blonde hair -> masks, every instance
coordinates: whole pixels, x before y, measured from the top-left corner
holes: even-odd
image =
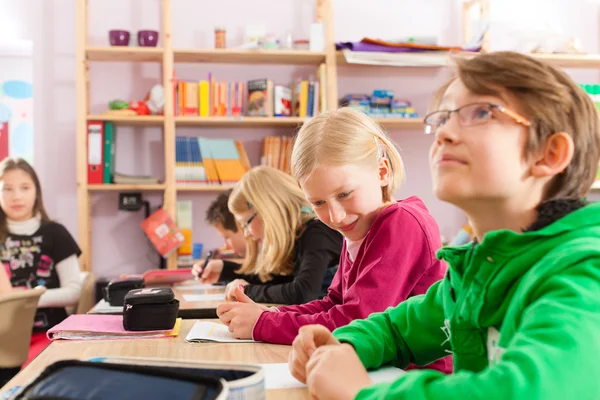
[[[564,72],[544,62],[523,54],[512,52],[493,52],[479,55],[471,59],[455,58],[456,76],[441,87],[433,101],[433,107],[438,107],[443,93],[454,80],[459,79],[470,92],[480,95],[491,95],[501,97],[508,94],[518,106],[520,111],[531,123],[524,156],[528,157],[541,151],[550,137],[556,132],[565,132],[570,135],[574,143],[574,153],[571,162],[563,172],[552,179],[546,189],[543,197],[544,201],[562,198],[581,198],[585,196],[596,178],[600,156],[600,121],[596,107],[588,94],[581,88]]]
[[[303,125],[296,137],[292,152],[291,160],[292,172],[300,181],[308,177],[319,164],[341,165],[352,164],[377,167],[380,158],[385,157],[389,160],[390,168],[389,184],[382,188],[382,200],[386,202],[391,200],[392,196],[403,180],[405,175],[404,165],[398,151],[381,126],[363,113],[351,108],[345,107],[337,110],[325,112],[311,119]]]
[[[228,207],[231,212],[237,214],[252,210],[256,211],[263,221],[264,231],[264,237],[260,246],[249,238],[245,238],[247,253],[243,265],[237,272],[247,274],[257,274],[262,282],[270,281],[274,275],[289,275],[293,270],[293,253],[295,242],[303,225],[316,217],[297,182],[293,177],[275,168],[260,166],[252,169],[244,175],[234,188],[229,198]]]

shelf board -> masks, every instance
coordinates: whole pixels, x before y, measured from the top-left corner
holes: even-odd
[[[186,185],[178,184],[175,189],[179,192],[221,192],[231,189],[235,186],[233,185]]]
[[[165,190],[166,186],[165,184],[92,184],[88,185],[89,192],[114,191],[160,191]]]
[[[414,130],[423,129],[423,123],[422,119],[418,118],[375,118],[374,120],[387,129],[395,129]]]
[[[600,180],[596,180],[593,184],[591,188],[591,190],[600,190]]]
[[[182,116],[174,118],[177,126],[198,126],[221,127],[232,127],[236,126],[243,127],[297,127],[305,121],[305,118],[295,117],[199,117]]]
[[[119,125],[142,125],[159,126],[163,125],[164,121],[164,116],[155,115],[153,116],[129,116],[107,115],[88,115],[87,118],[88,121],[109,121]]]
[[[317,52],[301,50],[270,50],[258,49],[254,50],[238,49],[179,49],[174,51],[174,61],[184,63],[229,63],[252,64],[277,64],[300,65],[317,65],[325,62],[325,52]]]
[[[163,62],[163,49],[154,47],[115,46],[112,47],[88,47],[86,50],[86,58],[90,61],[131,62]]]
[[[341,66],[366,66],[411,67],[443,67],[448,66],[451,59],[451,53],[442,51],[435,52],[398,53],[376,52],[348,52],[347,54],[353,58],[353,61],[348,61],[343,51],[337,51],[337,63]],[[600,55],[580,54],[553,54],[529,53],[529,55],[537,59],[547,62],[556,67],[569,68],[600,68]],[[467,58],[475,56],[480,53],[466,52],[452,53],[453,56]]]

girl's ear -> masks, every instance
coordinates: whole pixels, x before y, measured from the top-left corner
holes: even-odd
[[[572,161],[574,150],[574,143],[572,137],[568,134],[564,132],[558,132],[553,134],[548,138],[544,147],[541,152],[534,161],[535,161],[531,168],[531,174],[536,177],[552,177],[561,173],[565,170]]]
[[[378,164],[378,175],[380,183],[380,186],[383,187],[388,186],[390,180],[391,170],[391,165],[389,160],[387,157],[383,157],[379,159]]]

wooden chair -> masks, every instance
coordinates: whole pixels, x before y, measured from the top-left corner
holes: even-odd
[[[91,272],[82,272],[82,286],[80,298],[75,311],[78,314],[85,314],[94,307],[95,303],[95,296],[96,276]]]
[[[0,296],[0,339],[0,368],[6,371],[17,370],[27,361],[35,314],[40,296],[46,291],[46,287],[40,286],[30,290],[15,290]]]

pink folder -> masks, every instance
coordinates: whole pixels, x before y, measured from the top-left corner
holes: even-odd
[[[123,326],[123,315],[77,314],[73,314],[49,330],[46,334],[50,340],[62,339],[81,340],[122,339],[157,338],[174,336],[178,335],[182,319],[178,318],[173,329],[169,330],[149,331],[126,331]]]

